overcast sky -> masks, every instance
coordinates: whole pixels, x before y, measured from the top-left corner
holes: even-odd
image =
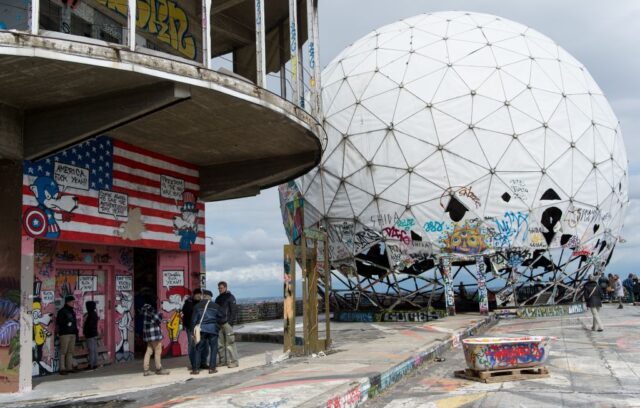
[[[324,68],[341,50],[376,28],[417,14],[447,10],[462,10],[494,14],[529,26],[553,39],[586,66],[605,94],[620,120],[630,162],[630,203],[623,233],[626,243],[618,245],[608,271],[621,274],[640,273],[636,259],[640,249],[640,90],[640,70],[640,1],[634,0],[603,1],[599,0],[430,0],[320,0],[321,63]],[[240,298],[271,296],[280,296],[282,292],[282,246],[287,241],[282,225],[276,188],[263,191],[258,197],[206,204],[206,234],[214,237],[214,246],[207,246],[208,286],[213,287],[218,280],[227,280],[232,291]]]

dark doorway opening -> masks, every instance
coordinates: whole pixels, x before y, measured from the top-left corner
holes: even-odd
[[[157,266],[157,250],[140,248],[134,248],[134,299],[136,312],[135,317],[135,358],[142,358],[147,347],[142,338],[143,320],[140,311],[144,304],[148,303],[156,307],[158,303],[157,290],[157,277],[158,273]]]

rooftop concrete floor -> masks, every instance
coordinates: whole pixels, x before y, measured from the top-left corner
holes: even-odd
[[[452,372],[466,367],[461,349],[454,349],[444,355],[446,361],[421,368],[375,399],[364,405],[371,408],[489,407],[493,408],[508,407],[528,408],[559,407],[640,407],[640,307],[628,306],[621,310],[616,309],[616,305],[605,304],[601,315],[605,327],[603,332],[591,332],[591,313],[561,317],[530,320],[503,320],[485,334],[491,336],[549,335],[558,337],[551,344],[551,351],[547,363],[550,373],[550,378],[524,381],[487,384],[455,378]]]
[[[0,395],[0,405],[7,407],[41,406],[65,408],[90,406],[111,407],[287,407],[324,405],[335,394],[370,376],[385,372],[421,352],[450,340],[453,335],[487,321],[477,314],[465,314],[425,323],[332,323],[331,328],[335,339],[332,352],[322,357],[300,357],[265,366],[265,352],[271,352],[275,359],[282,354],[282,344],[239,343],[240,367],[236,369],[220,368],[218,374],[210,375],[202,371],[199,376],[189,377],[186,358],[165,360],[164,366],[172,371],[170,375],[142,377],[141,361],[112,366],[89,373],[48,377],[37,381],[33,393],[14,396]],[[278,320],[244,325],[237,330],[248,332],[271,332],[283,322]]]

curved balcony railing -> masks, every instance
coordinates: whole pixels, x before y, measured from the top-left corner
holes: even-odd
[[[177,60],[246,80],[289,101],[313,116],[319,123],[321,110],[318,40],[317,0],[222,0],[213,2],[208,0],[0,0],[0,30],[15,31],[39,36],[69,39],[74,41],[119,47],[140,53]]]

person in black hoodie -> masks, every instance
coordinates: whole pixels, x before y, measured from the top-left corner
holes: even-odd
[[[584,300],[588,308],[590,309],[593,316],[592,331],[603,332],[602,324],[599,316],[599,312],[602,306],[600,288],[596,280],[596,275],[590,275],[588,282],[584,286]]]
[[[195,306],[202,300],[202,291],[199,287],[193,290],[193,297],[186,300],[182,309],[183,319],[183,324],[184,328],[187,333],[188,345],[188,353],[190,364],[189,370],[194,366],[195,359],[195,355],[197,347],[193,340],[193,333],[192,318]],[[204,352],[200,360],[204,364],[199,368],[209,368],[206,364],[208,354]]]
[[[214,302],[219,305],[223,313],[218,341],[218,345],[219,365],[226,365],[231,369],[239,366],[237,349],[235,343],[235,338],[232,325],[235,324],[237,316],[237,306],[235,297],[228,290],[227,283],[223,281],[218,283],[219,295]]]
[[[60,375],[65,375],[71,372],[74,372],[73,365],[73,360],[76,338],[78,334],[78,330],[74,308],[74,304],[75,300],[74,296],[69,295],[65,297],[65,304],[59,311],[56,318],[57,334],[59,335],[60,345],[59,355],[60,367]]]
[[[99,317],[96,310],[96,301],[87,301],[86,304],[87,313],[84,314],[83,334],[85,338],[88,350],[88,360],[89,364],[87,368],[89,370],[93,370],[97,368],[97,357],[98,359],[97,347],[98,325]]]

